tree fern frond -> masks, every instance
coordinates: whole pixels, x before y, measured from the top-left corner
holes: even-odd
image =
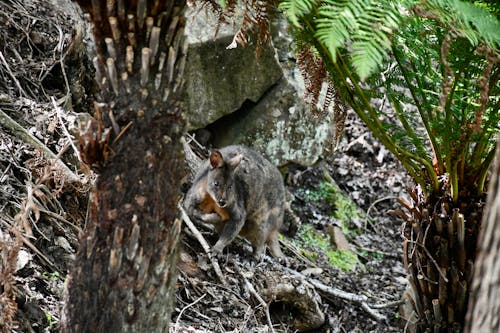
[[[360,40],[353,43],[352,48],[351,61],[362,81],[363,80],[370,75],[378,65],[382,62],[386,52],[380,52],[380,48],[376,47],[372,40],[368,39],[364,40]]]
[[[373,4],[368,6],[362,16],[358,19],[359,28],[352,37],[353,43],[351,47],[352,51],[351,56],[351,61],[362,81],[371,74],[382,63],[384,58],[388,55],[391,45],[390,34],[398,27],[399,21],[395,13],[397,9],[386,6],[381,8],[378,4]]]
[[[491,49],[498,49],[500,45],[500,25],[497,18],[486,11],[482,7],[469,2],[457,0],[428,0],[417,5],[416,10],[417,14],[436,19],[444,23],[469,40],[473,45],[477,45],[482,42],[486,42]]]
[[[345,47],[348,42],[352,43],[350,50],[351,54],[351,62],[355,68],[358,75],[363,79],[371,74],[388,54],[391,45],[390,36],[397,29],[403,15],[399,8],[390,1],[352,0],[337,1],[327,0],[318,5],[317,11],[318,17],[315,21],[316,25],[316,37],[328,50],[334,61],[338,50]]]
[[[336,55],[340,49],[346,50],[351,56],[350,60],[360,77],[365,78],[375,71],[389,51],[393,33],[403,25],[403,21],[409,19],[411,15],[411,11],[421,17],[439,21],[444,27],[457,35],[465,37],[474,45],[485,43],[491,48],[498,49],[500,44],[500,26],[497,19],[492,15],[487,13],[483,8],[472,3],[458,0],[428,0],[424,1],[406,0],[397,2],[386,0],[377,1],[368,0],[285,0],[281,2],[280,7],[295,27],[299,27],[303,24],[306,16],[315,37],[328,51],[332,60],[336,62]],[[354,46],[346,49],[347,45]]]
[[[370,2],[365,0],[355,1],[342,0],[338,1],[327,0],[319,6],[317,10],[319,17],[316,21],[316,38],[326,47],[335,62],[338,49],[343,48],[354,32],[359,29],[358,18],[364,14],[364,7]]]
[[[300,17],[302,17],[310,13],[314,6],[319,0],[286,0],[280,2],[279,9],[283,11],[285,15],[293,26],[297,27],[301,26],[299,22]]]

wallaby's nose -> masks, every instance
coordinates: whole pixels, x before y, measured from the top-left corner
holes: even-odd
[[[225,199],[220,199],[218,200],[219,206],[223,208],[227,203]]]

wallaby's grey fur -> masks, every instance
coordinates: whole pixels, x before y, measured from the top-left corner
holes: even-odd
[[[187,213],[194,220],[213,223],[220,236],[212,251],[215,255],[219,253],[240,234],[251,242],[254,250],[254,256],[258,258],[263,255],[267,244],[273,257],[281,257],[282,253],[278,241],[278,232],[283,222],[285,203],[285,189],[282,177],[278,169],[262,156],[248,147],[235,145],[212,151],[209,160],[205,161],[200,168],[191,187],[186,195],[184,206]]]

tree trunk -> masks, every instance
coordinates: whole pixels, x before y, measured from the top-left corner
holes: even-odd
[[[468,201],[464,200],[453,208],[451,202],[444,196],[437,201],[425,200],[415,191],[411,192],[414,206],[407,202],[402,202],[412,214],[408,215],[400,210],[397,214],[406,220],[404,260],[409,272],[409,278],[412,291],[405,297],[414,312],[404,311],[406,318],[409,322],[408,331],[413,332],[425,331],[430,328],[437,332],[460,332],[463,327],[465,333],[500,332],[500,262],[498,258],[500,250],[500,139],[497,145],[496,159],[489,185],[488,201],[483,215],[479,198],[472,198]]]
[[[477,333],[484,332],[500,332],[500,262],[499,258],[500,252],[500,139],[497,146],[496,160],[489,186],[489,196],[483,220],[483,224],[479,238],[478,255],[475,266],[472,288],[469,303],[465,332]]]
[[[435,194],[425,197],[418,187],[411,190],[412,204],[402,199],[401,203],[407,208],[409,214],[399,210],[398,214],[406,220],[404,231],[405,240],[404,245],[404,263],[408,270],[408,278],[412,290],[406,296],[406,300],[410,303],[410,307],[413,311],[404,315],[410,332],[459,332],[463,329],[472,279],[473,268],[476,258],[477,238],[481,223],[483,197],[476,196],[474,191],[464,192],[460,201],[454,204],[446,189],[447,183],[443,182],[442,196]]]
[[[94,167],[98,176],[91,198],[89,220],[68,282],[65,308],[61,327],[63,332],[159,332],[168,330],[176,272],[177,245],[181,227],[177,209],[180,182],[185,173],[184,168],[181,137],[185,129],[180,101],[183,69],[185,62],[184,23],[185,0],[154,1],[140,0],[76,0],[90,14],[97,55],[94,61],[98,86],[94,117],[80,134],[80,150],[83,160]]]

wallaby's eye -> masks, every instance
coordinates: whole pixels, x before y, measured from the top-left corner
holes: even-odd
[[[219,187],[219,182],[216,181],[212,184],[217,188]]]

